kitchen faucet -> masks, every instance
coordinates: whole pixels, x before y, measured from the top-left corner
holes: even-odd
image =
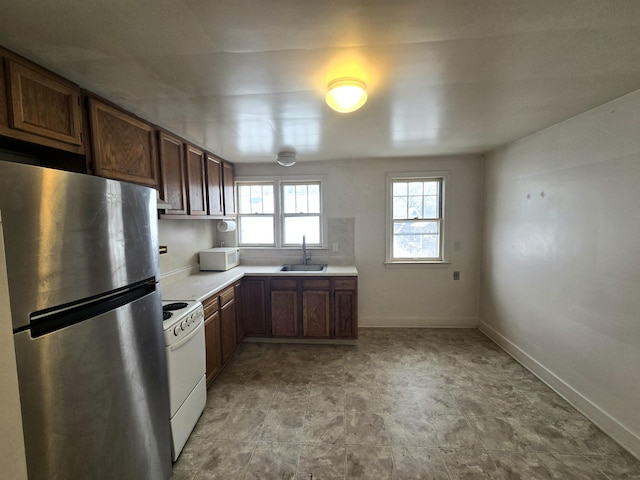
[[[303,264],[306,265],[307,265],[309,260],[310,260],[310,255],[307,254],[306,243],[306,237],[307,236],[303,235],[302,245],[303,257]]]

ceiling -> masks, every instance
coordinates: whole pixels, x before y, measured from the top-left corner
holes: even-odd
[[[293,146],[300,161],[483,153],[640,88],[640,0],[54,0],[3,0],[0,22],[0,44],[52,70],[138,114],[234,162],[273,162],[279,149]],[[361,110],[345,115],[330,110],[323,101],[330,79],[347,75],[358,75],[367,83],[369,100]]]

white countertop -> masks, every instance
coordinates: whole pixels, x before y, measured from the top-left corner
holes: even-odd
[[[302,277],[311,276],[315,277],[322,276],[357,276],[358,272],[356,266],[328,266],[325,272],[280,272],[281,265],[259,266],[241,265],[225,272],[203,271],[172,283],[162,286],[162,300],[202,301],[211,295],[246,276],[287,276]]]

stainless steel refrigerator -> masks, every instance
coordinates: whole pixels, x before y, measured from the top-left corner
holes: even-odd
[[[13,328],[28,474],[30,480],[142,479],[163,480],[171,476],[169,406],[158,273],[157,213],[155,191],[149,188],[85,175],[8,162],[0,160],[0,213],[2,217],[11,317],[0,322]]]

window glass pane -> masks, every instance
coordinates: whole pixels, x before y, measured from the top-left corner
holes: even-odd
[[[251,196],[250,200],[251,204],[251,208],[250,213],[262,213],[262,185],[252,185],[250,188],[251,192]]]
[[[439,248],[439,235],[403,235],[401,236],[394,236],[393,247],[393,258],[431,258],[436,259],[440,257]]]
[[[439,218],[438,211],[439,207],[438,200],[438,196],[424,196],[424,218]]]
[[[439,181],[427,181],[425,182],[424,183],[424,194],[427,195],[438,195],[439,193]]]
[[[307,194],[307,185],[296,185],[296,213],[308,213]]]
[[[273,217],[256,216],[256,217],[251,216],[247,217],[241,216],[239,219],[239,240],[240,244],[249,244],[272,245],[274,244],[274,221]]]
[[[308,213],[320,213],[320,186],[317,184],[310,184],[308,187]]]
[[[404,219],[408,218],[407,215],[407,201],[406,197],[393,197],[393,219]]]
[[[305,216],[303,217],[284,217],[284,244],[302,244],[302,236],[305,235],[307,244],[320,244],[320,216]]]
[[[284,213],[296,213],[296,207],[295,186],[293,185],[284,185],[282,189],[283,195],[283,203]]]
[[[393,185],[393,196],[406,196],[407,194],[407,188],[408,190],[407,182],[394,182]]]
[[[423,218],[422,206],[423,204],[423,196],[409,196],[408,199],[408,218]]]
[[[393,226],[394,230],[394,235],[411,234],[439,234],[439,222],[431,221],[410,221],[404,222],[400,221],[396,221]]]
[[[263,213],[268,214],[274,214],[274,200],[273,185],[263,185]]]
[[[423,183],[425,182],[409,182],[408,190],[408,194],[411,195],[422,195],[423,193]]]
[[[239,213],[251,213],[251,201],[250,203],[251,195],[251,190],[250,186],[242,185],[238,187],[239,205]]]
[[[260,213],[274,214],[273,185],[269,184],[252,184],[250,185],[238,185],[239,211],[240,214],[249,214]]]
[[[419,221],[421,222],[394,222],[393,258],[439,258],[439,222]]]

